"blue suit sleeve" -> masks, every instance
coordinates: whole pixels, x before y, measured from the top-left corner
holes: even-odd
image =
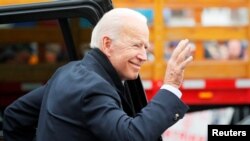
[[[145,107],[134,117],[129,117],[123,110],[117,93],[111,91],[107,89],[111,87],[102,86],[102,91],[95,93],[89,94],[89,96],[83,98],[84,105],[82,109],[85,114],[84,120],[86,121],[87,128],[91,129],[91,130],[100,140],[105,141],[109,140],[110,141],[156,141],[161,135],[164,131],[178,121],[178,119],[182,118],[187,111],[189,107],[183,103],[177,96],[166,90],[160,90],[150,103]]]
[[[15,101],[6,108],[4,112],[3,133],[5,141],[31,141],[34,139],[39,116],[40,108],[43,96],[43,93],[45,86],[36,89],[21,97]]]

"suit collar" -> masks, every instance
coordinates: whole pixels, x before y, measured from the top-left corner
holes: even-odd
[[[101,66],[108,75],[103,75],[101,76],[105,78],[103,79],[105,79],[109,82],[111,82],[113,86],[115,86],[116,89],[121,93],[123,93],[124,89],[124,87],[122,83],[122,81],[117,72],[109,60],[106,55],[97,48],[93,48],[95,49],[92,49],[86,57],[88,57],[88,55],[93,56],[92,58],[91,56],[91,58],[96,60],[99,65],[101,65]],[[99,69],[101,69],[100,67]]]
[[[133,105],[129,91],[129,88],[124,86],[125,83],[126,85],[126,81],[125,80],[123,85],[123,83],[117,72],[105,54],[100,51],[100,50],[96,48],[92,50],[91,50],[85,58],[88,60],[91,60],[95,62],[93,64],[97,65],[96,72],[99,74],[112,85],[113,85],[116,90],[120,96],[124,111],[130,116],[134,116],[135,114],[134,108]],[[99,66],[100,65],[102,66]]]

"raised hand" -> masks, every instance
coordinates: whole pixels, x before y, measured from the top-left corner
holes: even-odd
[[[164,84],[167,84],[175,87],[178,88],[181,86],[183,80],[184,74],[184,70],[189,63],[192,62],[193,58],[194,57],[190,55],[191,53],[191,45],[189,45],[189,40],[187,39],[180,41],[175,49],[172,54],[171,58],[169,59],[166,71],[164,80]]]

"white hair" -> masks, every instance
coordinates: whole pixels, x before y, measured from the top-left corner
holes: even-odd
[[[122,27],[126,26],[127,24],[131,22],[128,19],[139,20],[146,23],[147,25],[147,20],[145,16],[138,12],[131,9],[125,8],[115,8],[104,14],[104,15],[93,29],[92,34],[90,45],[91,48],[97,48],[101,47],[102,41],[101,43],[102,39],[103,36],[107,36],[113,39],[118,37],[120,34]]]

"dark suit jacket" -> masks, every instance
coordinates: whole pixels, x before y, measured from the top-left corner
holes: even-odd
[[[156,141],[163,132],[169,127],[178,121],[178,119],[183,117],[188,108],[177,96],[166,90],[160,90],[152,100],[143,108],[142,105],[136,107],[132,97],[133,93],[127,89],[127,82],[123,84],[117,73],[105,55],[98,49],[94,49],[85,56],[83,60],[72,62],[58,69],[46,85],[31,92],[22,97],[9,106],[5,111],[3,128],[5,141],[24,141],[32,140],[35,135],[35,130],[37,123],[36,138],[37,141]],[[40,110],[39,120],[36,119]],[[132,95],[127,95],[129,93]]]

